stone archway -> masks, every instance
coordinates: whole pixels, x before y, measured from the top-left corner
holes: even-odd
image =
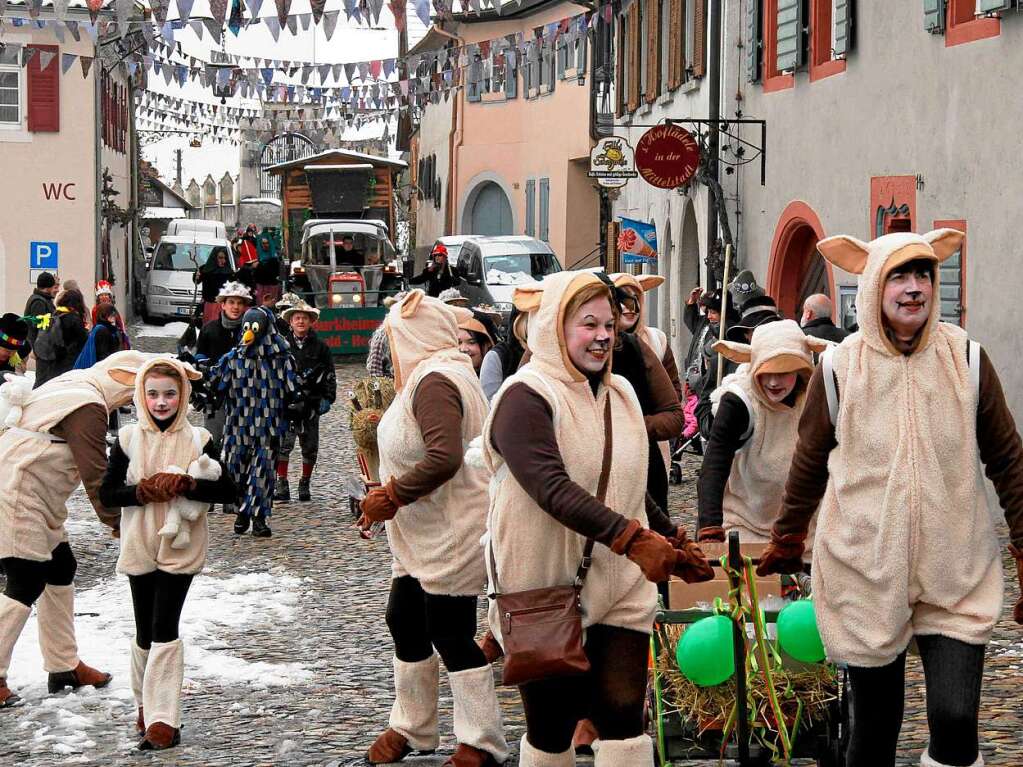
[[[673,279],[675,277],[673,269],[674,246],[672,238],[672,230],[670,218],[665,218],[662,231],[658,233],[658,273],[664,277],[663,287],[658,289],[657,314],[650,320],[656,320],[656,326],[664,332],[670,341],[671,335],[671,296],[677,291]]]
[[[815,293],[823,293],[834,298],[835,290],[831,265],[817,251],[817,244],[825,235],[824,229],[815,211],[804,201],[792,201],[780,215],[772,243],[767,282],[768,293],[776,300],[783,316],[798,320],[804,298]]]

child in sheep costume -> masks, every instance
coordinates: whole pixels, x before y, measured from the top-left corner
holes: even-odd
[[[981,765],[977,728],[984,649],[1002,609],[1003,583],[997,538],[987,504],[980,463],[999,494],[1017,561],[1023,544],[1023,449],[996,373],[985,352],[958,327],[940,322],[939,264],[961,249],[963,233],[943,228],[926,234],[894,233],[866,243],[849,236],[829,237],[817,246],[830,263],[860,277],[857,302],[860,330],[824,354],[811,380],[781,513],[758,571],[787,573],[798,567],[811,517],[820,504],[813,556],[813,590],[818,626],[830,659],[848,664],[852,706],[849,764],[893,764],[902,718],[905,652],[915,639],[924,664],[931,741],[921,758],[921,765]],[[1016,603],[1014,618],[1023,622],[1023,604]]]
[[[807,336],[793,320],[784,320],[759,326],[754,330],[751,344],[723,341],[712,347],[731,361],[741,364],[737,372],[727,376],[711,396],[715,416],[698,483],[699,511],[698,540],[725,540],[725,533],[733,529],[739,530],[741,541],[752,543],[769,542],[772,527],[781,511],[784,484],[796,444],[798,423],[805,403],[806,386],[814,368],[813,354],[826,349],[829,342]]]
[[[253,536],[271,537],[268,522],[272,509],[276,476],[275,465],[276,454],[288,430],[287,405],[296,394],[297,386],[294,362],[287,341],[277,330],[273,312],[263,307],[253,307],[242,316],[242,333],[238,345],[223,356],[210,372],[210,385],[223,400],[226,413],[223,445],[225,464],[239,490],[240,502],[234,526],[236,534],[245,534],[251,522]]]
[[[67,499],[81,482],[100,520],[115,531],[120,527],[120,510],[103,505],[98,492],[106,463],[106,433],[109,413],[131,400],[135,370],[150,356],[127,350],[116,353],[86,370],[68,372],[31,391],[31,380],[19,377],[4,383],[0,395],[6,411],[0,437],[0,555],[6,574],[6,586],[0,600],[0,708],[19,702],[7,685],[6,677],[15,644],[27,620],[33,604],[37,605],[40,644],[50,692],[86,685],[103,687],[111,676],[89,667],[78,658],[74,627],[74,576],[77,564],[65,528]]]
[[[395,646],[394,667],[395,701],[388,728],[371,746],[366,756],[373,765],[398,761],[412,751],[431,751],[438,746],[438,651],[446,666],[453,699],[456,752],[445,764],[451,767],[490,767],[504,763],[508,755],[492,670],[474,639],[478,595],[486,583],[481,540],[487,511],[486,472],[463,462],[464,447],[481,432],[488,407],[469,357],[458,350],[458,323],[472,314],[414,290],[392,306],[384,322],[393,364],[396,395],[377,427],[382,487],[373,489],[362,503],[362,527],[383,520],[394,560],[387,621]]]
[[[194,575],[202,570],[207,554],[209,532],[205,513],[211,503],[233,503],[236,487],[218,460],[219,449],[206,429],[188,423],[187,408],[192,382],[201,375],[185,362],[162,356],[141,366],[136,377],[134,398],[139,421],[119,429],[100,492],[104,504],[121,506],[120,553],[116,571],[129,577],[136,623],[136,637],[130,642],[132,687],[138,707],[137,729],[144,737],[140,749],[166,748],[178,743],[180,726],[180,695],[183,670],[183,646],[178,634],[178,623],[184,600]]]

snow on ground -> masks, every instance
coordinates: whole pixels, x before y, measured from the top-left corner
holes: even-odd
[[[69,761],[81,760],[82,753],[96,746],[95,738],[110,738],[110,719],[131,716],[135,706],[129,677],[129,644],[134,638],[134,620],[127,578],[118,576],[76,595],[76,631],[80,657],[89,664],[114,675],[109,687],[48,697],[46,689],[47,675],[42,666],[35,610],[30,618],[16,646],[8,678],[10,686],[26,701],[19,717],[19,737],[32,741],[33,751]],[[293,620],[304,587],[303,580],[279,570],[271,573],[255,572],[220,578],[202,574],[193,581],[181,620],[181,633],[185,648],[184,708],[189,690],[212,684],[224,686],[245,684],[255,689],[296,684],[312,679],[312,672],[299,662],[273,663],[248,661],[230,652],[237,636],[252,627],[285,625]],[[136,745],[125,730],[120,746],[127,750]]]
[[[132,337],[165,337],[180,338],[187,328],[187,323],[183,322],[170,322],[164,325],[154,325],[142,323],[133,325],[129,328],[129,332]]]

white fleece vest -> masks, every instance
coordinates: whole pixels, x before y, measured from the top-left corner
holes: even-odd
[[[432,493],[400,509],[397,515],[385,524],[393,558],[393,577],[411,575],[417,579],[428,594],[460,596],[480,594],[485,584],[485,574],[479,541],[484,532],[487,509],[487,477],[483,470],[463,463],[456,475]],[[380,475],[383,483],[410,470],[425,457],[425,448],[420,430],[413,413],[413,401],[418,384],[430,373],[440,373],[459,389],[463,411],[462,428],[463,450],[480,432],[487,414],[487,404],[471,365],[456,365],[429,358],[417,364],[381,420],[377,432],[380,449]]]
[[[605,401],[610,396],[613,419],[613,454],[605,504],[613,510],[648,527],[645,504],[648,445],[641,408],[630,384],[620,376],[610,376],[610,387],[601,386],[595,398],[586,382],[565,383],[541,375],[530,362],[507,381],[492,403],[495,412],[504,392],[517,381],[523,383],[546,399],[554,414],[554,429],[565,466],[570,478],[591,494],[596,494],[603,459]],[[488,528],[503,593],[572,583],[581,560],[586,538],[570,530],[537,505],[513,477],[499,454],[492,447],[490,418],[484,428],[484,454],[495,475],[490,486],[491,506]],[[599,544],[594,549],[593,562],[582,593],[585,626],[603,624],[650,633],[656,602],[656,590],[636,565]],[[501,621],[495,603],[491,602],[490,627],[499,636]]]
[[[968,340],[964,330],[936,322],[927,345],[908,356],[884,354],[868,345],[861,334],[853,335],[834,351],[834,367],[840,396],[835,433],[838,444],[829,458],[830,481],[819,511],[813,575],[817,621],[830,658],[864,666],[884,665],[905,648],[914,634],[940,634],[971,643],[986,643],[1001,611],[1003,592],[1002,569],[979,464],[976,428],[977,404],[966,355]]]

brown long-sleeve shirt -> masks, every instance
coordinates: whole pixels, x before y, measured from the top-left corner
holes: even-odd
[[[571,530],[608,546],[626,527],[628,520],[599,501],[569,477],[558,445],[550,406],[542,396],[525,384],[514,384],[504,393],[495,413],[491,431],[493,446],[506,462],[513,477],[541,508]],[[647,495],[647,511],[650,528],[666,536],[677,534],[677,527]]]
[[[668,372],[652,348],[643,341],[639,341],[650,400],[650,411],[643,416],[648,436],[655,441],[669,440],[679,436],[683,431],[685,418],[681,403]]]
[[[392,480],[392,486],[399,499],[406,505],[428,495],[455,476],[463,462],[462,423],[463,413],[459,389],[441,373],[431,373],[422,379],[413,398],[413,414],[420,429],[426,450],[424,458],[411,470]]]
[[[683,387],[680,379],[676,361],[673,352],[668,346],[662,359],[662,364],[676,393],[677,397],[681,403],[684,393]]]
[[[93,403],[82,407],[69,414],[50,430],[51,434],[67,442],[89,499],[98,517],[103,524],[115,529],[120,526],[120,508],[105,508],[100,498],[100,489],[107,466],[106,441],[108,413],[102,405]]]
[[[1023,548],[1023,446],[1012,415],[1006,402],[999,378],[985,351],[981,349],[979,399],[977,414],[977,439],[980,458],[985,467],[985,473],[996,489],[1014,545]],[[805,408],[800,422],[798,440],[786,485],[782,513],[774,527],[776,534],[804,533],[824,494],[829,477],[827,463],[830,452],[837,444],[829,414],[821,367],[817,367],[810,381]]]

